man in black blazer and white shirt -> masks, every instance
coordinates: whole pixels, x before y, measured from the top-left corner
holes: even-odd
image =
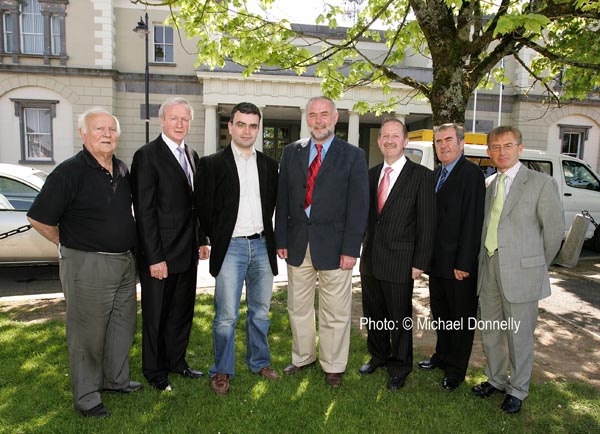
[[[472,347],[474,331],[467,321],[476,316],[477,306],[477,296],[476,291],[478,262],[485,196],[485,184],[483,174],[477,165],[473,164],[463,156],[464,140],[464,128],[456,124],[450,123],[436,127],[434,134],[435,151],[441,164],[435,171],[437,210],[438,214],[434,253],[429,274],[430,303],[433,318],[437,324],[437,340],[435,352],[430,359],[417,363],[419,368],[427,370],[441,368],[446,373],[440,385],[443,390],[454,391],[464,380]],[[456,327],[457,322],[463,326]]]
[[[228,125],[229,132],[232,138],[231,144],[221,151],[201,159],[198,171],[196,197],[201,227],[211,242],[210,272],[216,279],[214,299],[215,315],[213,326],[214,363],[210,370],[212,391],[224,395],[228,393],[230,378],[234,375],[235,343],[235,328],[238,320],[242,286],[246,283],[246,302],[248,309],[246,324],[247,367],[253,372],[270,379],[278,379],[279,375],[270,365],[271,359],[268,341],[270,303],[272,294],[273,276],[277,274],[277,267],[272,219],[276,200],[278,170],[277,162],[253,147],[260,129],[261,113],[253,103],[243,102],[233,107]]]
[[[388,390],[397,390],[403,386],[413,364],[412,333],[412,296],[414,281],[429,267],[433,249],[436,219],[436,209],[433,174],[430,170],[411,161],[403,155],[409,137],[404,124],[396,118],[383,119],[378,138],[378,144],[385,161],[369,170],[370,195],[369,216],[360,265],[364,319],[368,332],[367,346],[372,358],[358,370],[362,374],[370,374],[380,367],[387,366],[389,374]],[[381,328],[376,325],[383,322],[389,326]]]
[[[188,366],[185,358],[192,324],[196,291],[197,266],[199,254],[199,237],[193,199],[193,180],[199,158],[197,154],[184,143],[193,119],[193,109],[185,99],[174,97],[166,100],[158,111],[163,132],[155,140],[143,146],[134,154],[131,173],[133,202],[139,238],[138,247],[138,263],[142,293],[143,338],[142,343],[142,370],[149,383],[159,390],[173,390],[167,378],[170,371],[194,379],[201,377],[203,373]],[[200,251],[200,259],[208,258],[209,250],[204,246]]]
[[[319,360],[330,387],[340,387],[348,358],[350,337],[352,269],[358,258],[367,215],[368,199],[368,187],[367,166],[363,150],[336,137],[334,133],[338,115],[334,102],[328,98],[322,96],[309,99],[306,111],[307,123],[311,132],[311,138],[292,143],[284,148],[280,169],[276,216],[276,239],[278,256],[288,262],[288,310],[293,339],[292,348],[292,362],[282,371],[290,375],[316,362],[316,342],[314,296],[317,276],[319,280]]]

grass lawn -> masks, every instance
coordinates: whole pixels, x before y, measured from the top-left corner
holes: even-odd
[[[381,369],[369,376],[360,376],[356,369],[368,359],[365,337],[358,330],[353,331],[348,369],[340,389],[334,390],[328,387],[318,364],[300,373],[272,382],[249,372],[245,365],[244,315],[238,325],[236,371],[228,396],[218,396],[209,389],[209,379],[191,380],[175,375],[170,376],[174,389],[172,393],[157,392],[145,383],[144,390],[131,395],[104,393],[103,400],[112,413],[112,417],[98,420],[79,417],[72,409],[64,323],[58,320],[26,324],[15,319],[11,313],[0,313],[0,433],[309,433],[590,433],[600,432],[600,391],[586,384],[571,382],[550,382],[532,385],[531,394],[519,415],[503,415],[499,409],[503,397],[499,395],[484,399],[473,397],[469,388],[486,378],[481,370],[472,371],[464,384],[451,394],[439,389],[442,372],[413,371],[403,389],[394,393],[386,390],[387,372]],[[212,295],[200,295],[197,300],[193,330],[187,360],[191,366],[206,372],[212,361]],[[280,371],[290,362],[291,337],[285,304],[286,292],[275,293],[272,310],[271,345],[273,366]],[[131,354],[131,379],[142,381],[141,366],[141,332],[138,332]],[[429,356],[419,350],[419,341],[415,339],[415,361]]]

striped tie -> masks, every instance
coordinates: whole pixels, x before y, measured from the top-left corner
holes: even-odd
[[[304,208],[305,210],[312,205],[312,198],[315,181],[321,165],[321,152],[323,146],[319,144],[315,144],[317,152],[317,156],[312,161],[308,171],[308,175],[306,187],[306,192],[304,204]]]
[[[184,172],[189,185],[193,186],[192,176],[187,159],[185,155],[185,150],[183,146],[178,146],[177,148],[178,154],[179,152],[178,159],[179,163],[182,168]]]

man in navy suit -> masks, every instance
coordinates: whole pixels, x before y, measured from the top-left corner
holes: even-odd
[[[269,314],[272,292],[273,276],[278,273],[272,219],[276,202],[278,163],[253,147],[260,129],[261,112],[253,103],[243,102],[233,107],[228,125],[232,143],[221,151],[201,159],[198,172],[196,197],[201,225],[211,244],[210,272],[216,279],[214,300],[215,314],[213,325],[214,363],[210,370],[212,391],[225,396],[229,391],[230,378],[234,376],[235,356],[235,328],[238,320],[242,286],[246,284],[246,302],[248,309],[246,324],[246,364],[251,371],[269,379],[279,379],[279,374],[270,366],[271,356],[268,342]]]
[[[363,150],[336,137],[334,133],[338,115],[334,102],[328,98],[321,96],[309,99],[306,109],[306,117],[311,136],[284,147],[280,168],[275,230],[277,253],[280,258],[288,260],[288,310],[293,339],[291,363],[284,370],[284,374],[292,374],[316,362],[316,342],[314,296],[317,277],[319,282],[319,360],[330,387],[340,387],[348,359],[350,336],[352,270],[359,255],[368,211],[368,171]]]
[[[143,339],[142,344],[142,372],[152,386],[159,390],[173,390],[167,378],[170,371],[194,379],[201,377],[203,373],[189,367],[185,359],[192,323],[196,290],[197,265],[199,254],[199,238],[204,238],[198,232],[193,196],[193,182],[199,158],[184,142],[193,119],[193,109],[184,98],[173,97],[164,102],[158,111],[163,133],[153,141],[143,146],[134,154],[131,173],[133,202],[139,238],[138,249],[138,263],[142,294]],[[200,259],[208,259],[209,249],[204,245],[200,250]]]
[[[362,375],[371,374],[381,367],[387,366],[389,375],[388,390],[397,390],[403,386],[413,364],[412,333],[412,297],[414,282],[429,266],[433,250],[436,210],[433,175],[430,170],[411,161],[404,156],[404,149],[408,141],[408,135],[404,124],[396,118],[383,119],[377,141],[385,162],[369,170],[370,194],[369,217],[360,265],[364,318],[368,333],[367,346],[372,359],[358,370]],[[385,323],[387,327],[376,326]]]
[[[454,391],[464,380],[471,352],[474,334],[473,328],[468,326],[468,319],[476,317],[477,305],[476,289],[479,251],[485,198],[485,188],[484,177],[478,166],[469,161],[463,156],[464,140],[464,128],[456,124],[450,123],[436,127],[434,140],[436,153],[441,164],[434,172],[438,218],[434,252],[429,276],[430,302],[433,319],[438,322],[435,354],[428,360],[418,362],[419,369],[429,370],[440,367],[446,373],[440,385],[443,390]],[[454,327],[459,322],[463,327]]]

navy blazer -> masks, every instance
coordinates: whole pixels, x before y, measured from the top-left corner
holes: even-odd
[[[299,267],[305,258],[307,245],[310,245],[310,253],[313,265],[316,269],[331,270],[339,268],[341,255],[359,257],[361,244],[367,218],[369,198],[368,185],[368,170],[363,150],[335,137],[323,160],[314,186],[310,219],[303,210],[308,172],[309,150],[309,139],[302,139],[286,146],[283,152],[280,168],[275,225],[276,248],[288,250],[288,264]]]
[[[437,231],[430,275],[436,277],[448,279],[454,279],[454,269],[467,272],[476,277],[484,213],[485,193],[485,182],[483,174],[478,166],[461,156],[446,180],[436,195],[438,217],[437,222]],[[433,173],[437,184],[442,168],[441,164]]]
[[[377,192],[379,179],[383,164],[376,166],[369,171],[369,177],[371,197],[369,208],[369,216],[366,235],[361,258],[360,269],[361,274],[372,276],[379,280],[401,284],[412,282],[412,267],[425,271],[429,269],[434,244],[436,217],[436,209],[433,172],[427,168],[407,160],[390,192],[381,213],[377,209]]]
[[[200,225],[204,234],[210,239],[211,246],[210,265],[210,272],[214,277],[218,275],[227,252],[237,219],[240,194],[240,184],[236,164],[231,145],[221,151],[200,159],[195,193]],[[277,161],[256,150],[256,157],[259,181],[264,232],[266,240],[268,256],[272,271],[274,275],[278,273],[273,226],[273,216],[277,192]]]
[[[139,148],[134,155],[131,168],[132,190],[133,202],[139,238],[138,245],[138,258],[141,266],[149,266],[166,260],[169,273],[181,273],[186,271],[192,266],[197,265],[199,240],[204,237],[198,230],[193,198],[193,192],[179,163],[160,134],[157,139]],[[192,170],[195,174],[199,158],[197,154],[186,145],[186,151]]]

